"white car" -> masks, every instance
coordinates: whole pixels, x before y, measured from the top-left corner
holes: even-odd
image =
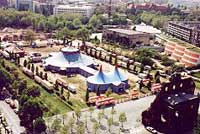
[[[11,102],[11,100],[12,99],[9,98],[5,99],[5,102],[8,104],[12,103]]]
[[[143,73],[139,73],[138,77],[142,79],[145,79],[147,76],[147,74]]]
[[[73,93],[76,93],[76,87],[74,85],[70,84],[68,86],[68,90]]]
[[[154,134],[158,134],[158,132],[153,128],[149,126],[147,126],[146,129],[150,132]]]
[[[17,115],[19,111],[18,108],[15,108],[14,111]]]
[[[41,62],[42,60],[41,54],[36,52],[32,52],[31,54],[30,52],[29,60],[30,58],[31,62]]]

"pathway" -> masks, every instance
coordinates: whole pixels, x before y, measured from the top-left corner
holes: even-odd
[[[14,111],[8,104],[3,101],[0,101],[0,109],[6,119],[9,126],[12,130],[13,132],[13,134],[19,134],[25,131],[25,128],[20,126],[20,120],[18,116]]]

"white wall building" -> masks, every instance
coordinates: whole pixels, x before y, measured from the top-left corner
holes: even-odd
[[[91,17],[93,15],[95,7],[94,6],[86,5],[59,5],[55,7],[54,8],[54,15],[65,13],[75,14],[79,14],[86,17]]]

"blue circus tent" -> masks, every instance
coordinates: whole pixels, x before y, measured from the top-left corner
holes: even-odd
[[[45,64],[43,65],[47,66],[50,65],[55,67],[64,68],[74,68],[72,67],[76,68],[82,66],[89,66],[93,64],[93,60],[89,57],[80,53],[78,49],[72,48],[63,48],[62,47],[61,52],[53,53],[51,57],[49,57],[46,59],[45,60]]]
[[[128,80],[124,73],[123,73],[119,70],[117,66],[116,66],[112,72],[106,73],[102,71],[102,66],[100,69],[95,75],[88,78],[87,81],[87,85],[89,90],[91,91],[95,91],[100,90],[100,92],[104,92],[110,88],[114,91],[112,92],[119,92],[123,91],[128,88]]]
[[[94,66],[94,62],[92,58],[86,55],[79,53],[81,52],[77,49],[69,47],[66,48],[63,48],[58,52],[51,53],[49,57],[44,60],[44,64],[43,65],[46,69],[58,71],[63,71],[70,74],[74,73],[77,74],[84,74],[85,77],[90,76],[94,73],[88,72],[88,70],[91,71],[91,68],[90,70],[86,67],[92,67]]]

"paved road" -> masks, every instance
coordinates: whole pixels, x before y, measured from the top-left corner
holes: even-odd
[[[18,115],[15,114],[12,108],[10,108],[10,106],[6,103],[4,101],[0,101],[0,109],[3,114],[5,117],[9,126],[10,126],[13,132],[13,134],[19,134],[25,131],[24,127],[21,127],[20,125],[20,121]]]
[[[113,115],[114,122],[118,122],[119,114],[123,112],[125,112],[127,117],[127,121],[128,122],[124,123],[124,128],[130,131],[125,133],[120,132],[120,134],[150,134],[144,127],[141,122],[141,113],[149,107],[151,102],[154,100],[155,96],[147,96],[149,97],[142,98],[138,100],[130,101],[124,103],[118,104],[115,107],[115,111],[116,109],[117,113]],[[111,132],[108,131],[107,119],[105,118],[104,118],[100,121],[104,129],[100,129],[96,132],[99,134],[119,134],[120,124],[116,123],[119,125],[112,125],[111,130]],[[90,115],[89,111],[84,111],[86,112],[83,112],[81,117],[81,121],[85,122],[86,113],[87,115],[87,125],[88,129],[87,134],[91,134],[93,130],[93,126],[94,122],[89,119],[89,115]],[[112,117],[111,112],[112,107],[108,108],[104,109],[104,112],[108,119]],[[98,121],[98,114],[100,111],[101,110],[97,109],[93,112],[92,117],[92,119]],[[52,117],[51,117],[50,121],[48,125],[50,125],[55,118],[60,118],[61,120],[63,119],[61,115],[56,116]],[[70,117],[73,117],[73,112],[69,112],[67,117],[68,117],[64,122],[68,122]],[[76,131],[76,127],[74,127],[74,131]]]
[[[124,126],[128,129],[130,130],[130,134],[148,134],[148,133],[141,123],[141,113],[149,107],[151,102],[154,100],[155,96],[147,96],[149,97],[142,98],[137,100],[125,102],[126,103],[117,104],[115,107],[115,108],[117,112],[117,116],[116,114],[114,120],[118,120],[118,116],[121,112],[125,112],[128,120],[127,121]],[[107,108],[104,112],[108,114],[106,115],[110,115],[111,108]],[[98,113],[98,110],[96,110],[95,113]]]

